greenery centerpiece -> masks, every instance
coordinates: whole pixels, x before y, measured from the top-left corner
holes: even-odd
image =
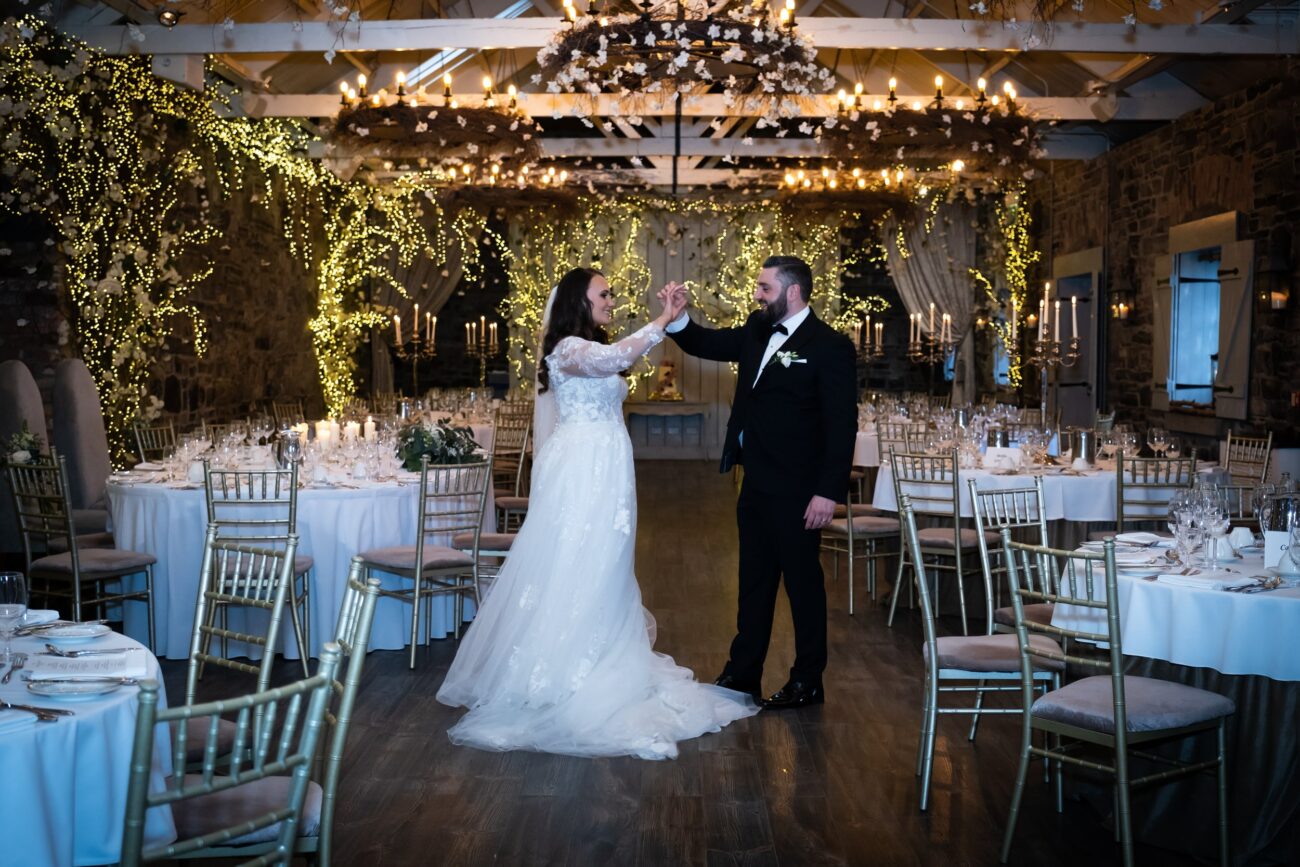
[[[29,430],[26,421],[23,421],[21,430],[11,435],[5,444],[4,454],[8,461],[15,464],[24,464],[29,463],[35,458],[43,454],[44,448],[44,442],[42,436]]]
[[[399,430],[397,452],[405,471],[420,472],[422,456],[427,455],[431,465],[447,465],[477,463],[483,459],[479,453],[480,445],[474,440],[471,428],[451,426],[450,419],[442,419],[434,423],[416,421]]]

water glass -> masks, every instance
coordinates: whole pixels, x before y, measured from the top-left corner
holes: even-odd
[[[7,664],[10,660],[10,641],[14,632],[18,627],[27,609],[28,601],[28,592],[25,577],[22,572],[0,572],[0,639],[4,640],[0,648],[4,651],[0,658]]]
[[[1151,449],[1153,454],[1158,457],[1163,456],[1168,440],[1168,435],[1165,429],[1157,427],[1148,428],[1147,443]]]
[[[1198,556],[1206,537],[1204,527],[1196,523],[1183,523],[1179,522],[1175,531],[1175,539],[1180,555],[1181,562],[1186,566],[1192,566],[1197,564]]]

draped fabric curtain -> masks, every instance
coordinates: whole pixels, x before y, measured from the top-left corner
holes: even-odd
[[[918,211],[900,223],[894,216],[884,223],[882,242],[886,252],[888,269],[908,313],[922,313],[922,331],[928,331],[930,303],[934,303],[937,310],[935,325],[937,331],[942,312],[952,316],[952,332],[958,341],[952,401],[954,405],[971,402],[975,397],[974,341],[973,326],[974,294],[970,271],[976,264],[976,213],[973,207],[959,202],[939,207],[927,223],[927,214]]]
[[[413,312],[415,304],[419,304],[422,321],[426,312],[436,317],[460,283],[464,270],[462,243],[445,244],[446,260],[440,263],[426,255],[418,257],[408,268],[401,265],[397,248],[390,250],[387,267],[397,283],[405,289],[406,297],[388,283],[377,285],[372,302],[376,308],[390,307],[402,316],[404,329],[417,325],[423,330],[424,322],[407,324]],[[372,341],[372,356],[373,386],[375,393],[394,391],[393,361],[390,351],[392,333],[388,331],[385,339]],[[468,223],[465,230],[464,243],[478,244],[481,237],[482,224]]]

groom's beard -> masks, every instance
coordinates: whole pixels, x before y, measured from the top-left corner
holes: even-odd
[[[765,324],[771,327],[781,323],[787,317],[788,307],[788,300],[783,292],[776,301],[764,305],[761,309],[762,317]]]

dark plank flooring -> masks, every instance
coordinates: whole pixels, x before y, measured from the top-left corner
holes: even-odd
[[[886,608],[861,597],[856,616],[847,615],[844,580],[828,578],[830,637],[827,705],[793,712],[767,712],[683,745],[675,761],[649,762],[627,758],[588,760],[528,753],[489,753],[451,746],[444,733],[462,712],[440,705],[433,697],[457,648],[451,639],[435,642],[412,674],[402,652],[373,652],[344,770],[335,838],[338,864],[794,865],[976,865],[995,864],[1014,773],[1019,724],[1016,717],[985,717],[976,744],[966,741],[966,717],[941,718],[930,810],[920,814],[914,760],[920,712],[920,624],[914,611],[901,611],[892,630],[885,626]],[[732,484],[709,464],[648,462],[638,465],[640,520],[636,562],[646,604],[659,620],[657,647],[709,680],[722,668],[733,627],[737,557]],[[1011,863],[1098,865],[1118,862],[1111,832],[1087,804],[1069,800],[1058,816],[1040,775],[1030,789]],[[781,601],[766,679],[769,692],[780,686],[792,659],[792,636],[788,611]],[[246,689],[243,679],[213,676],[201,684],[203,698]],[[1138,861],[1145,864],[1191,863],[1167,852],[1139,846]],[[164,662],[170,694],[183,693],[183,661]],[[292,679],[295,668],[282,662],[278,679]]]

